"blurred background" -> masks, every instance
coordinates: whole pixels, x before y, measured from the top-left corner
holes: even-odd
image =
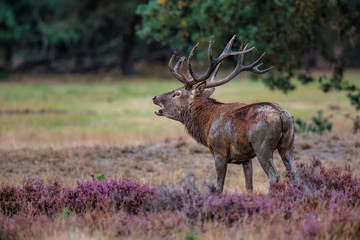
[[[0,239],[250,239],[286,239],[301,236],[311,239],[359,239],[360,213],[359,203],[360,147],[360,0],[78,0],[0,0]],[[217,87],[212,97],[222,102],[277,102],[294,116],[296,131],[293,164],[300,180],[297,184],[288,184],[284,165],[275,151],[274,162],[281,176],[274,197],[256,194],[267,194],[269,187],[268,177],[257,160],[253,160],[254,182],[254,195],[245,193],[245,179],[240,166],[231,165],[228,169],[225,184],[225,198],[214,198],[207,189],[216,179],[213,157],[208,149],[196,143],[185,131],[181,123],[153,114],[159,107],[152,103],[152,97],[184,86],[170,74],[167,64],[175,50],[178,57],[187,56],[195,44],[199,43],[193,59],[195,72],[202,73],[206,70],[209,39],[214,36],[213,56],[217,58],[234,34],[238,35],[232,48],[235,52],[243,43],[257,48],[245,56],[244,63],[249,64],[266,52],[261,69],[275,67],[264,75],[242,73],[227,84]],[[236,57],[225,60],[217,76],[218,80],[224,78],[236,67]],[[147,183],[159,190],[159,195],[148,195],[149,187],[139,188],[136,182]],[[129,185],[125,180],[123,190],[118,190],[117,183],[109,179],[132,178]],[[195,179],[200,191],[195,186]]]
[[[216,90],[214,97],[222,101],[237,101],[246,102],[267,101],[278,102],[289,110],[297,120],[297,131],[302,132],[322,133],[328,131],[356,133],[360,128],[360,70],[360,2],[356,0],[274,0],[270,1],[256,0],[183,1],[179,0],[128,1],[92,0],[0,0],[0,139],[2,148],[43,144],[112,143],[155,142],[186,135],[180,124],[156,116],[152,113],[157,107],[151,104],[152,96],[180,87],[181,83],[171,77],[167,68],[167,62],[175,49],[180,55],[187,56],[191,48],[199,41],[199,46],[195,55],[196,68],[200,72],[207,66],[206,57],[209,38],[214,35],[214,57],[219,54],[233,35],[238,35],[233,48],[239,48],[241,43],[256,46],[256,50],[246,56],[246,62],[254,61],[263,51],[267,53],[263,61],[265,66],[275,66],[272,71],[262,76],[245,75]],[[236,59],[230,59],[222,68],[219,78],[226,76],[235,65]]]

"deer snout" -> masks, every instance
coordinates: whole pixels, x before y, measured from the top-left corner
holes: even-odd
[[[158,96],[154,96],[152,99],[152,102],[156,105],[160,106],[160,100]]]
[[[161,101],[161,97],[157,96],[155,96],[152,98],[152,102],[156,105],[160,105]]]
[[[158,99],[157,96],[154,96],[152,99],[153,103],[161,107],[161,109],[155,111],[155,114],[159,116],[163,116],[163,111],[162,107],[163,108],[161,104],[160,104]]]

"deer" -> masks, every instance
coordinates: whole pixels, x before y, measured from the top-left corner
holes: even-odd
[[[245,186],[248,191],[253,191],[253,174],[252,159],[256,157],[269,179],[269,194],[273,185],[278,182],[280,176],[273,162],[273,154],[276,148],[291,179],[296,180],[295,172],[292,165],[292,158],[294,147],[294,119],[291,114],[277,103],[263,102],[250,104],[240,103],[223,103],[209,97],[214,93],[216,87],[226,84],[236,77],[240,72],[247,71],[260,74],[270,71],[273,67],[262,70],[259,69],[265,52],[255,61],[248,65],[244,65],[244,55],[254,50],[255,46],[248,49],[241,44],[239,51],[232,51],[232,46],[236,36],[235,34],[228,43],[220,55],[216,59],[212,55],[212,49],[214,42],[214,36],[210,38],[208,49],[208,68],[204,74],[199,75],[194,71],[191,60],[199,43],[193,47],[187,59],[182,56],[173,67],[173,61],[176,56],[175,50],[168,64],[171,74],[177,79],[184,84],[184,86],[163,94],[154,96],[152,102],[161,108],[155,111],[156,115],[166,117],[180,122],[184,125],[187,132],[199,143],[207,147],[214,157],[217,180],[217,193],[222,194],[228,164],[242,165],[245,178]],[[220,80],[214,80],[222,62],[230,56],[237,56],[237,63],[235,69],[227,76]],[[187,64],[187,74],[184,73],[184,64]]]

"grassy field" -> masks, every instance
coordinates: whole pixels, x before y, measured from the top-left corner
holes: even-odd
[[[153,111],[159,107],[152,104],[151,98],[156,95],[182,86],[177,80],[148,78],[121,79],[111,76],[36,76],[26,75],[0,84],[0,127],[0,148],[4,153],[1,168],[4,172],[1,179],[5,183],[17,182],[27,177],[40,177],[49,182],[56,176],[69,185],[81,178],[89,177],[89,172],[119,177],[124,176],[134,178],[143,182],[149,181],[153,184],[170,183],[185,177],[187,170],[192,169],[199,178],[206,179],[215,176],[212,157],[208,151],[194,142],[185,132],[181,124],[163,117],[156,116]],[[296,91],[285,94],[279,91],[271,91],[260,82],[246,79],[235,79],[229,84],[219,87],[214,94],[214,98],[224,102],[239,101],[248,103],[264,101],[277,102],[290,111],[294,117],[308,120],[320,110],[324,110],[324,115],[334,115],[330,120],[334,126],[333,133],[322,136],[307,134],[297,135],[294,160],[305,163],[311,155],[317,155],[324,159],[331,165],[341,165],[348,164],[353,167],[356,175],[360,175],[360,169],[356,168],[360,146],[358,136],[351,134],[352,122],[342,115],[354,111],[347,98],[340,92],[324,93],[314,84],[306,86],[299,86]],[[230,191],[238,191],[244,187],[244,177],[238,177],[239,169],[235,167],[229,170],[226,189]],[[267,177],[255,160],[255,190],[262,192],[267,192]],[[346,79],[355,82],[360,78],[359,72],[351,72]],[[142,146],[132,154],[120,154],[131,146]],[[280,158],[275,154],[276,164],[281,174],[285,174]],[[338,110],[332,110],[329,105],[336,105]],[[183,144],[187,147],[181,150],[177,147]],[[34,162],[39,162],[38,167],[31,167]],[[25,166],[17,169],[18,165]]]
[[[152,104],[151,97],[182,86],[178,81],[165,78],[142,78],[123,79],[112,76],[43,76],[29,75],[12,77],[9,81],[0,83],[0,239],[216,239],[358,239],[360,226],[359,214],[360,184],[360,136],[351,133],[352,123],[344,114],[358,115],[342,91],[323,94],[316,84],[298,87],[296,91],[285,94],[279,91],[271,91],[260,82],[246,79],[235,79],[230,83],[217,89],[213,97],[224,102],[238,101],[248,103],[264,101],[276,102],[285,107],[296,118],[309,120],[321,109],[333,124],[333,132],[322,135],[298,134],[295,139],[294,164],[301,185],[287,182],[285,168],[276,151],[274,155],[274,162],[281,176],[278,190],[271,196],[267,195],[268,177],[254,158],[254,194],[245,192],[245,183],[241,166],[229,165],[223,196],[212,196],[208,189],[197,192],[187,176],[195,176],[198,186],[209,186],[216,178],[213,158],[207,149],[196,143],[188,137],[181,124],[153,114],[158,107]],[[360,72],[350,72],[345,79],[359,83]],[[69,201],[77,190],[81,195],[76,195],[73,202]],[[106,180],[92,180],[96,175]],[[143,183],[149,183],[152,190],[148,193],[149,187]],[[134,180],[117,180],[126,177]],[[114,195],[114,188],[121,192]]]
[[[158,107],[152,104],[151,99],[154,95],[163,93],[181,86],[177,80],[149,78],[142,78],[122,79],[111,76],[68,76],[18,76],[5,82],[0,83],[0,148],[12,148],[38,146],[69,146],[87,144],[113,144],[152,143],[161,141],[166,138],[174,138],[186,135],[181,124],[161,117],[157,117],[153,112]],[[318,110],[323,110],[325,116],[332,115],[331,121],[334,126],[333,130],[338,133],[349,132],[352,127],[352,121],[344,117],[344,114],[353,113],[354,109],[350,104],[344,93],[340,92],[323,93],[316,84],[305,86],[299,86],[296,91],[285,94],[279,91],[271,91],[259,81],[253,81],[244,78],[232,80],[232,82],[217,89],[213,96],[220,101],[227,102],[237,101],[247,103],[266,101],[276,102],[285,107],[296,118],[307,120],[316,115]],[[360,74],[356,72],[350,73],[344,78],[354,82],[360,82]],[[330,110],[334,105],[337,110]]]

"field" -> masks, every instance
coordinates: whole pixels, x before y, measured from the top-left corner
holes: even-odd
[[[110,75],[88,76],[46,76],[28,75],[13,77],[9,81],[0,83],[0,206],[0,239],[113,239],[117,238],[136,239],[235,239],[331,239],[357,239],[360,234],[359,204],[360,184],[360,136],[352,133],[353,122],[345,114],[357,115],[343,92],[322,93],[316,84],[298,87],[296,91],[285,94],[278,91],[270,91],[259,81],[237,79],[215,91],[213,97],[224,102],[239,101],[247,103],[266,101],[276,102],[286,108],[296,118],[308,121],[321,109],[333,124],[333,132],[320,135],[305,133],[296,135],[294,163],[299,179],[297,184],[287,179],[284,166],[276,152],[274,160],[282,178],[271,195],[267,195],[268,185],[267,176],[254,158],[254,193],[246,193],[243,173],[240,166],[229,165],[225,186],[225,193],[221,196],[212,195],[212,190],[215,177],[214,164],[210,153],[187,136],[181,124],[153,114],[158,107],[152,104],[151,98],[155,95],[180,87],[180,83],[165,76],[150,78],[140,77],[125,79]],[[353,82],[359,82],[360,76],[359,71],[348,72],[345,78]]]

